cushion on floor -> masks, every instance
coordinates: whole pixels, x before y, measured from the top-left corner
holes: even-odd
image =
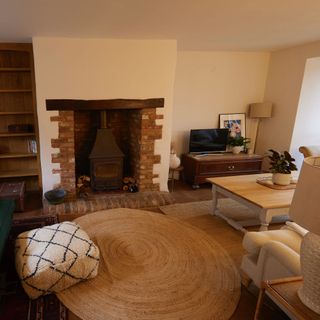
[[[42,295],[63,290],[83,280],[95,277],[98,271],[99,257],[99,249],[80,226],[72,222],[65,222],[36,229],[22,233],[17,237],[16,244],[16,269],[25,290],[30,298],[34,299]]]

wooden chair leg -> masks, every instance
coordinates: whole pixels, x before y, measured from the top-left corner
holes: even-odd
[[[244,271],[240,271],[241,283],[245,288],[248,288],[252,281],[252,280]]]

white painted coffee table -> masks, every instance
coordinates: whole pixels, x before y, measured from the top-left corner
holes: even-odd
[[[246,206],[255,212],[260,221],[260,231],[268,230],[268,227],[272,217],[277,216],[287,215],[292,199],[294,193],[294,189],[286,190],[277,190],[261,185],[256,182],[257,178],[271,177],[271,174],[267,173],[263,174],[245,175],[209,178],[206,180],[212,184],[213,210],[212,214],[217,215],[223,218],[231,225],[237,229],[244,231],[243,226],[231,219],[221,214],[217,208],[218,194],[219,194],[232,199]]]

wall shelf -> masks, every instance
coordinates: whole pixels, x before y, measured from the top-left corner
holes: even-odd
[[[38,173],[36,169],[30,169],[28,170],[16,170],[1,172],[0,170],[0,178],[12,178],[23,177],[27,177],[38,176]]]
[[[26,191],[33,191],[41,189],[41,174],[38,126],[37,117],[35,85],[33,50],[31,43],[0,43],[0,182],[5,181],[26,181]],[[31,132],[8,132],[9,125],[29,125],[35,129]],[[31,154],[30,150],[37,151]]]
[[[7,112],[9,111],[4,112],[0,111],[0,116],[4,116],[17,115],[33,115],[33,112],[31,111],[11,111]]]
[[[0,93],[19,93],[32,92],[32,90],[30,89],[0,89]]]
[[[13,67],[0,67],[0,72],[30,72],[31,70],[31,68],[15,67],[17,68]]]
[[[35,133],[19,132],[20,133],[16,132],[0,132],[0,138],[5,137],[18,137],[31,136],[35,136]]]
[[[33,153],[7,153],[5,154],[0,154],[0,159],[4,159],[17,158],[26,158],[31,157],[29,158],[37,157],[37,154]]]

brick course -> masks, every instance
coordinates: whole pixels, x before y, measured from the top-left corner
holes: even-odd
[[[144,108],[146,109],[122,110],[111,110],[107,111],[107,119],[108,125],[112,130],[116,140],[120,148],[125,155],[125,163],[124,174],[133,176],[136,180],[140,191],[159,191],[159,184],[152,181],[156,179],[160,176],[153,173],[154,164],[159,164],[162,156],[154,154],[154,148],[155,140],[162,138],[162,125],[156,125],[156,119],[163,119],[163,115],[156,115],[156,108]],[[71,196],[76,196],[76,177],[82,174],[89,174],[89,161],[88,157],[94,142],[96,130],[100,126],[99,119],[100,113],[97,111],[91,111],[59,111],[59,115],[50,117],[52,122],[58,122],[59,134],[57,139],[51,139],[51,144],[53,148],[59,148],[57,152],[52,154],[52,163],[56,163],[60,165],[60,169],[53,169],[52,173],[60,175],[61,187],[65,188]]]

